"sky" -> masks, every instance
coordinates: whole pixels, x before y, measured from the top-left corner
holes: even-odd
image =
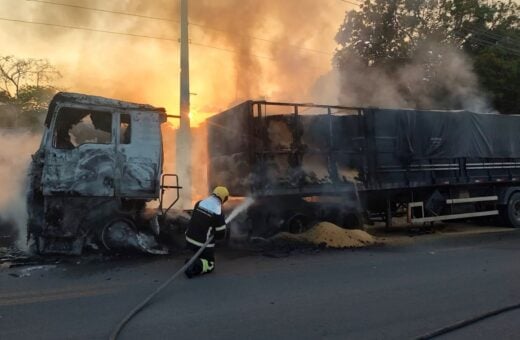
[[[179,88],[179,0],[51,0],[45,1],[23,0],[0,0],[0,55],[11,55],[24,58],[46,58],[59,69],[63,76],[57,84],[61,90],[85,93],[150,104],[166,108],[170,114],[178,114]],[[247,99],[265,99],[275,101],[307,101],[314,99],[310,91],[318,78],[331,70],[331,59],[336,47],[334,37],[345,15],[345,11],[356,7],[342,0],[190,0],[190,65],[192,101],[192,124],[197,124],[209,115],[216,113]],[[114,34],[9,21],[4,19],[43,23],[122,33]],[[99,9],[106,12],[56,5],[48,2]],[[107,11],[130,13],[153,18],[138,17],[112,13]],[[124,34],[147,36],[155,38],[129,36]]]

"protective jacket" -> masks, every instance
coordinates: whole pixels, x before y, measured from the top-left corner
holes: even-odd
[[[215,240],[224,238],[226,231],[226,226],[225,217],[222,208],[222,203],[220,199],[214,195],[212,195],[196,203],[194,208],[186,234],[186,241],[191,244],[199,247],[203,245],[209,237],[213,235]],[[209,249],[215,246],[214,240],[208,245]]]

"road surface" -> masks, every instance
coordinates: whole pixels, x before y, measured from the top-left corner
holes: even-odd
[[[218,256],[216,273],[191,280],[181,277],[132,320],[119,339],[410,339],[457,321],[500,307],[520,302],[520,230],[495,233],[444,237],[421,237],[405,245],[383,246],[369,249],[319,252],[315,254],[297,253],[287,257],[277,258],[222,249]],[[123,316],[183,264],[183,256],[164,258],[61,264],[36,269],[14,268],[0,271],[0,339],[107,339],[111,330]],[[517,339],[520,334],[520,309],[450,334],[442,339]]]

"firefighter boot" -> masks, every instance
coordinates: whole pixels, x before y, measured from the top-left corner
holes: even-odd
[[[202,263],[200,259],[196,259],[185,271],[185,275],[190,279],[195,276],[200,275],[203,271],[203,267]],[[188,259],[184,262],[186,263],[190,260]]]

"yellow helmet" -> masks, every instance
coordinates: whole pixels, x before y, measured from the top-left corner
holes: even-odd
[[[223,186],[218,186],[213,190],[213,194],[220,198],[220,199],[222,202],[222,203],[226,202],[229,196],[229,192],[227,188]]]

